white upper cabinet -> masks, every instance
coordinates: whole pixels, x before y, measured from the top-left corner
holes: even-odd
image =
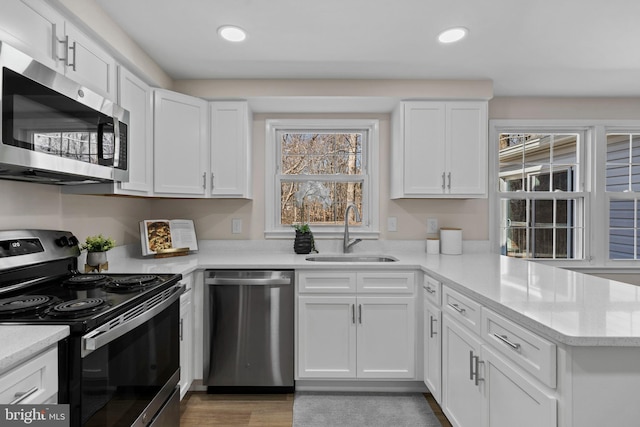
[[[247,102],[220,102],[210,102],[210,131],[211,139],[210,182],[210,197],[241,198],[252,198],[251,183],[251,135],[252,117]]]
[[[18,49],[26,53],[45,65],[63,73],[62,64],[57,59],[58,46],[57,39],[54,35],[54,27],[62,33],[64,28],[64,20],[62,16],[51,8],[46,2],[39,1],[3,0],[0,16],[0,39]]]
[[[208,162],[207,113],[208,103],[202,99],[166,90],[155,90],[154,98],[154,194],[180,197],[204,197],[206,193]]]
[[[130,121],[128,131],[129,159],[128,157],[129,181],[118,184],[118,192],[123,194],[146,195],[152,191],[153,173],[153,91],[148,85],[124,68],[119,67],[118,104],[130,112]]]
[[[454,197],[463,198],[486,197],[487,193],[488,168],[487,163],[487,105],[486,101],[451,102],[412,101],[400,103],[392,115],[393,127],[391,157],[391,197],[395,199],[400,198],[431,198]]]
[[[61,46],[67,52],[62,54],[62,60],[65,64],[65,75],[76,82],[89,88],[103,95],[112,100],[116,100],[116,63],[114,58],[110,55],[95,42],[67,21],[65,24],[65,35],[59,38],[65,41]]]
[[[116,63],[114,58],[105,50],[83,33],[45,2],[34,0],[3,0],[2,5],[2,13],[0,13],[0,39],[32,56],[37,60],[65,75],[76,82],[112,100],[116,100]]]

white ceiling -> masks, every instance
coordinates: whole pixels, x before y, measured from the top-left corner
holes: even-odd
[[[370,79],[493,79],[495,96],[640,96],[640,1],[632,0],[404,0],[96,0],[121,27],[174,79],[259,78]],[[437,40],[437,33],[451,26],[466,26],[470,32],[466,39],[454,45],[442,45]],[[247,41],[240,43],[227,43],[218,37],[217,28],[225,23],[240,26],[248,32]]]

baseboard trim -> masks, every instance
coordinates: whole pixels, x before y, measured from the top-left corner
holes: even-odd
[[[295,384],[296,391],[315,391],[338,392],[394,392],[398,393],[407,392],[412,392],[427,393],[428,389],[423,382],[419,381],[344,381],[309,380],[297,380]]]

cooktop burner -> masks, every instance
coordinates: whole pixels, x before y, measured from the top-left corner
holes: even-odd
[[[139,290],[154,284],[159,280],[158,276],[152,275],[131,275],[133,276],[118,277],[114,277],[110,282],[105,285],[105,290],[113,292],[130,292]]]
[[[25,295],[11,298],[1,299],[0,302],[0,316],[5,317],[24,314],[32,314],[37,313],[43,310],[59,300],[54,297],[46,295]]]
[[[69,318],[85,316],[88,314],[102,309],[108,307],[104,299],[100,298],[87,298],[83,299],[77,299],[64,302],[56,305],[49,310],[48,309],[47,315],[54,317],[62,317]]]
[[[84,275],[80,275],[74,276],[64,281],[61,285],[68,287],[72,289],[88,289],[103,285],[107,283],[111,280],[108,276],[101,274],[86,274]]]

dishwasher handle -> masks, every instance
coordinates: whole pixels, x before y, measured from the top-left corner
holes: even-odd
[[[209,278],[205,280],[205,284],[210,285],[256,285],[260,286],[281,285],[291,285],[291,278],[284,277],[274,278],[226,278],[215,277],[213,278]]]

